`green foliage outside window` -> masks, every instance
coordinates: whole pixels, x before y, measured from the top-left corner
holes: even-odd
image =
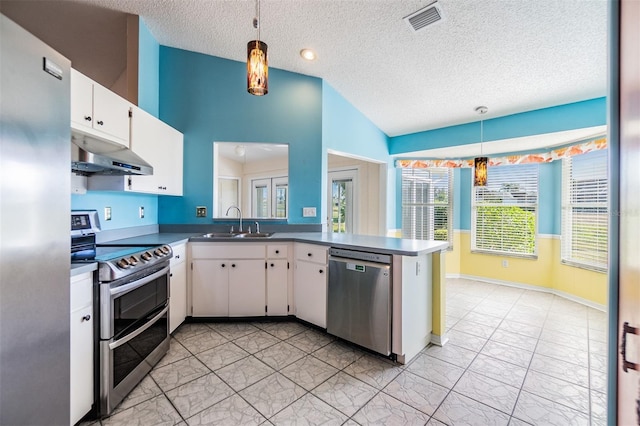
[[[515,206],[478,206],[476,224],[476,245],[478,249],[491,250],[516,253],[531,254],[535,252],[535,213],[524,208]]]

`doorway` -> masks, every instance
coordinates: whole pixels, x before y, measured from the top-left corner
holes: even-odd
[[[350,169],[352,170],[334,171],[328,173],[330,189],[328,215],[329,231],[337,233],[356,233],[354,218],[358,216],[356,212],[357,206],[356,200],[357,194],[357,189],[358,169]]]

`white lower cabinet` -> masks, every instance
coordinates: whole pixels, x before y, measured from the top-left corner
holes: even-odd
[[[94,369],[93,336],[93,273],[84,273],[70,278],[70,301],[70,423],[75,424],[90,411],[93,403],[94,389],[93,373]]]
[[[194,259],[192,262],[192,316],[197,317],[204,317],[229,316],[229,302],[228,265],[228,261],[215,259]]]
[[[229,260],[230,268],[228,269],[229,277],[228,283],[229,287],[228,298],[229,296],[229,316],[233,317],[250,316],[264,316],[266,303],[265,294],[265,265],[264,260]]]
[[[184,321],[187,315],[187,295],[186,244],[181,244],[172,246],[173,256],[170,261],[170,308],[169,325],[171,333]]]
[[[267,259],[267,274],[266,278],[267,292],[267,316],[281,316],[288,315],[288,281],[289,271],[288,267],[289,263],[286,259]]]
[[[323,328],[326,328],[327,290],[327,248],[322,246],[299,243],[294,244],[295,259],[294,286],[295,311],[297,317]]]
[[[192,317],[243,316],[264,316],[266,303],[265,262],[265,245],[248,243],[196,243],[191,245],[191,277]]]

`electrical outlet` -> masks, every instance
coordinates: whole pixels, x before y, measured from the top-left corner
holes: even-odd
[[[139,216],[141,219],[144,218],[144,206],[140,206],[139,209]]]
[[[502,267],[504,268],[508,268],[509,265],[508,260],[502,260]]]
[[[104,213],[105,221],[110,221],[112,217],[112,211],[111,207],[105,207],[104,209]]]
[[[207,215],[207,208],[204,206],[197,206],[196,209],[196,217],[206,217]]]
[[[314,207],[303,207],[303,217],[316,217],[316,208]]]

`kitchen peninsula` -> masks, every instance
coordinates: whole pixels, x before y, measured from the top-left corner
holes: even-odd
[[[312,232],[277,232],[267,237],[251,237],[250,233],[242,238],[216,237],[216,234],[171,233],[161,232],[117,240],[118,244],[145,245],[168,244],[175,247],[187,244],[186,316],[194,320],[208,320],[222,317],[293,316],[326,330],[326,297],[328,277],[331,273],[328,269],[327,254],[329,247],[391,256],[392,286],[391,352],[394,359],[403,364],[415,357],[429,342],[439,345],[446,343],[445,324],[444,254],[447,247],[447,242],[415,240],[375,236]]]

